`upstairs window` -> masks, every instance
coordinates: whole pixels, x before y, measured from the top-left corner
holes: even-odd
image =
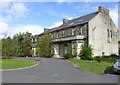
[[[56,34],[56,38],[58,38],[58,31]]]
[[[36,38],[38,37],[35,37],[35,41],[36,43],[38,39]]]
[[[108,37],[110,37],[110,33],[108,28],[107,33]]]
[[[67,30],[67,35],[68,37],[72,35],[73,35],[73,29],[71,28]]]
[[[65,30],[64,33],[64,37],[67,37],[68,31],[69,30]]]
[[[112,38],[113,37],[113,33],[111,29],[110,31],[108,28],[107,33],[108,37]]]
[[[72,29],[72,37],[74,34],[74,29]]]
[[[35,42],[35,38],[32,38],[32,42]]]
[[[51,38],[53,39],[53,34],[52,32]]]
[[[74,37],[76,34],[76,28],[73,32]]]
[[[116,36],[116,40],[118,37],[118,32],[116,32],[115,34]]]
[[[80,28],[79,30],[79,34],[82,35],[83,35],[83,28]]]
[[[111,37],[112,39],[112,31],[110,31]]]
[[[64,37],[64,31],[62,31],[62,37]]]

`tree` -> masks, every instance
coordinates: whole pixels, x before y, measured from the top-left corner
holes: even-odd
[[[5,38],[7,39],[2,39],[2,56],[5,58],[9,58],[7,57],[12,56],[12,39],[9,37]]]
[[[53,45],[51,35],[47,32],[45,32],[44,35],[41,36],[38,43],[38,47],[37,52],[38,56],[43,57],[52,57],[53,53]]]
[[[93,50],[91,45],[85,44],[82,45],[82,50],[79,56],[82,58],[80,59],[87,60],[91,60],[93,55],[92,49]]]
[[[19,46],[18,45],[18,34],[17,34],[13,36],[12,43],[12,54],[14,57],[18,56],[18,55],[17,51]]]
[[[31,41],[29,36],[27,35],[29,34],[19,33],[15,35],[14,34],[13,38],[8,37],[3,39],[2,40],[2,56],[7,57],[11,56],[15,57],[13,56],[17,57],[15,56],[19,57],[23,57],[25,53],[25,55],[30,55],[30,53],[29,49],[31,49]]]
[[[16,38],[17,36],[17,45],[18,43],[17,48],[17,56],[19,57],[23,57],[24,55],[24,50],[23,49],[24,45],[23,47],[24,42],[23,44],[24,37],[24,33],[21,33],[17,34]]]
[[[26,33],[24,37],[24,56],[31,56],[31,47],[32,49],[31,43],[32,45],[31,40],[31,34],[27,32]]]

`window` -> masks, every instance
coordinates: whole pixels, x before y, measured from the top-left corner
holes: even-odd
[[[52,32],[51,38],[53,39],[53,34]]]
[[[107,31],[108,37],[110,37],[109,28]]]
[[[74,29],[72,29],[72,37],[74,34]]]
[[[66,34],[68,37],[72,35],[73,35],[73,30],[74,29],[70,28],[67,30],[67,34]]]
[[[116,32],[116,40],[118,37],[118,32]]]
[[[64,37],[68,37],[67,36],[68,32],[67,34],[68,30],[65,30],[64,33]]]
[[[33,38],[35,39],[35,42],[37,42],[37,37]]]
[[[64,31],[62,31],[62,37],[64,37]]]
[[[58,31],[56,34],[56,38],[58,38]]]
[[[81,32],[78,34],[82,35],[83,33],[83,28],[80,28],[79,32]]]
[[[112,31],[110,31],[111,37],[112,39]]]
[[[60,38],[62,38],[63,33],[61,32],[63,31],[59,31],[58,36]]]
[[[76,28],[73,32],[74,37],[76,34]]]
[[[53,34],[53,38],[55,39],[55,31]]]
[[[35,38],[32,38],[32,42],[35,42]]]

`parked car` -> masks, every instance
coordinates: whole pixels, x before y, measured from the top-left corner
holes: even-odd
[[[120,59],[118,60],[117,60],[113,67],[114,72],[116,73],[120,73]]]

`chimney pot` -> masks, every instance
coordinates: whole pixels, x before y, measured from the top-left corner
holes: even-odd
[[[109,9],[108,9],[103,6],[99,6],[98,9],[99,12],[104,13],[108,15],[109,15]]]
[[[63,19],[63,24],[68,22],[70,20],[67,19]]]

